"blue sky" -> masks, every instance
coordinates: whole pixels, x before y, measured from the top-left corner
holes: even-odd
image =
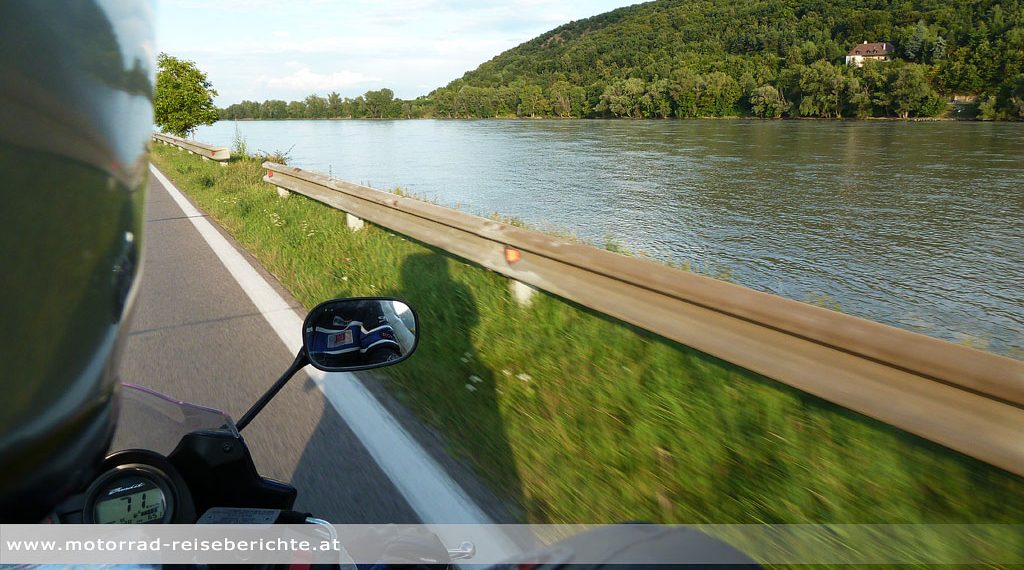
[[[195,61],[220,92],[215,102],[221,107],[245,99],[300,99],[313,92],[323,95],[333,90],[345,96],[356,96],[370,89],[389,87],[401,98],[413,98],[445,84],[496,55],[561,24],[634,3],[627,0],[509,0],[502,2],[476,2],[461,0],[359,0],[339,1],[317,0],[279,1],[257,0],[159,0],[156,16],[157,50]]]

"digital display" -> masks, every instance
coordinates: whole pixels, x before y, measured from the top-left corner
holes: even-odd
[[[163,491],[157,487],[142,491],[98,502],[94,509],[94,518],[96,523],[103,524],[139,524],[162,520],[165,514],[165,499]]]

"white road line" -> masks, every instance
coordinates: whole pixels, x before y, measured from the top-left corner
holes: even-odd
[[[428,455],[354,375],[347,373],[325,373],[310,367],[306,370],[342,418],[424,523],[494,524],[432,457]],[[158,169],[151,163],[150,170],[191,222],[289,350],[295,354],[301,347],[301,327],[303,320],[277,292]],[[476,544],[478,552],[499,552],[511,555],[518,550],[511,541],[495,539],[492,544]],[[442,540],[449,545],[459,544],[461,538],[441,536]]]

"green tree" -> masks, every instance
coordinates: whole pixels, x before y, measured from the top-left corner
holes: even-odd
[[[648,99],[650,107],[650,111],[647,116],[662,118],[669,118],[672,114],[671,98],[669,94],[670,82],[664,79],[656,79],[647,83],[647,91],[646,96]]]
[[[519,98],[518,115],[525,117],[535,117],[539,115],[543,115],[547,110],[549,106],[547,100],[544,98],[541,86],[531,84],[523,87],[520,91]]]
[[[154,121],[162,130],[180,137],[187,137],[200,125],[208,125],[218,120],[218,113],[212,99],[218,94],[203,72],[192,61],[179,59],[162,52],[157,59],[158,69],[154,100]]]
[[[641,118],[649,114],[650,100],[646,92],[646,83],[640,78],[630,78],[614,82],[606,87],[596,111],[609,113],[616,117]]]
[[[328,116],[328,101],[324,98],[314,94],[306,97],[304,101],[305,105],[305,117],[314,119],[325,118]]]
[[[301,101],[292,101],[287,104],[288,119],[289,118],[297,119],[306,117],[306,110],[305,103]]]
[[[1011,85],[1010,94],[1008,101],[1008,108],[1010,115],[1018,120],[1024,120],[1024,72],[1015,77]]]
[[[802,66],[798,71],[799,78],[798,83],[800,97],[797,109],[800,115],[813,117],[838,118],[842,116],[842,111],[845,81],[842,71],[826,61],[820,60],[809,66]]]
[[[673,77],[669,84],[668,89],[676,117],[689,118],[697,116],[697,97],[702,84],[698,76],[688,69],[679,69],[674,72]]]
[[[947,49],[947,42],[942,36],[938,36],[932,46],[931,55],[931,61],[936,62],[942,60],[945,56]]]
[[[269,100],[264,102],[263,107],[264,105],[265,111],[264,118],[277,119],[283,119],[288,118],[288,108],[287,103],[283,100]]]
[[[754,89],[749,99],[753,113],[757,116],[763,118],[779,118],[789,109],[789,104],[778,90],[774,87],[770,85],[764,85]]]
[[[331,92],[327,98],[328,116],[332,118],[337,118],[343,116],[342,99],[339,94],[335,92]]]
[[[997,98],[994,96],[989,96],[981,100],[978,107],[978,117],[982,120],[989,121],[1001,118],[997,104]]]
[[[846,106],[846,116],[854,116],[861,119],[871,117],[873,112],[872,98],[869,86],[859,77],[855,76],[846,78],[846,84],[844,89],[846,98],[845,102]]]
[[[722,72],[717,71],[703,77],[703,86],[697,100],[698,109],[701,116],[732,116],[738,114],[737,104],[742,96],[742,91],[738,82],[730,76]]]
[[[389,115],[394,99],[394,94],[392,90],[386,88],[375,91],[367,91],[364,96],[365,98],[365,112],[367,117],[374,118],[384,118]]]
[[[552,110],[556,116],[563,117],[568,117],[573,116],[573,90],[574,86],[565,80],[560,80],[551,85],[548,92]]]
[[[928,83],[925,73],[925,66],[916,63],[890,67],[890,80],[889,89],[893,102],[893,107],[898,117],[905,119],[912,115],[919,116],[933,116],[938,114],[944,107],[941,100]]]

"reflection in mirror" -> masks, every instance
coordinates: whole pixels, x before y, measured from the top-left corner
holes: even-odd
[[[403,300],[388,298],[354,298],[329,301],[315,307],[307,317],[303,329],[303,339],[310,362],[317,368],[327,371],[359,370],[390,365],[403,360],[411,354],[417,343],[417,321],[414,311]]]

